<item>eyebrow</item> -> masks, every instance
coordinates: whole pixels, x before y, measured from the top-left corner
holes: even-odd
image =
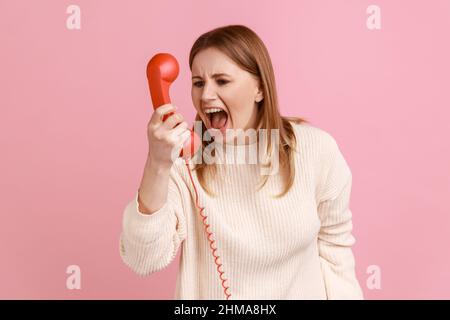
[[[212,75],[212,78],[216,78],[222,76],[229,76],[228,74],[224,73],[216,73]],[[193,76],[192,79],[197,78],[202,79],[200,76]]]

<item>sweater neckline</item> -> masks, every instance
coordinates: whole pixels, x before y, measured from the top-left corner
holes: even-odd
[[[208,147],[208,150],[204,149],[204,160],[210,163],[213,162],[219,165],[247,165],[254,166],[258,164],[258,152],[260,147],[257,141],[252,141],[247,144],[236,144],[217,142],[213,141]],[[212,156],[212,152],[213,148],[215,150],[215,154],[216,155]]]

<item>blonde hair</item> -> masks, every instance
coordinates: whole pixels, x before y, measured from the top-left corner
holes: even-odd
[[[194,58],[199,51],[209,48],[216,48],[233,60],[239,67],[248,72],[258,79],[263,91],[264,98],[258,103],[257,126],[256,130],[265,128],[270,138],[272,129],[277,129],[279,133],[279,163],[283,173],[284,190],[274,197],[278,198],[284,196],[292,186],[295,178],[295,171],[294,154],[297,144],[294,129],[290,122],[291,121],[297,124],[310,121],[297,117],[282,117],[279,111],[274,72],[269,54],[264,44],[255,32],[243,25],[229,25],[214,29],[201,35],[194,43],[189,56],[189,64],[191,71]],[[213,193],[207,185],[206,176],[214,177],[217,170],[216,164],[206,164],[204,160],[194,166],[193,170],[197,171],[198,180],[205,191],[212,197]],[[266,154],[271,156],[273,147],[271,139],[267,139]],[[270,175],[264,175],[259,185],[258,190],[266,184]],[[202,141],[202,158],[205,147],[212,141]],[[202,123],[202,133],[207,130],[204,123]],[[201,121],[198,112],[195,121]],[[268,167],[272,164],[269,160]]]

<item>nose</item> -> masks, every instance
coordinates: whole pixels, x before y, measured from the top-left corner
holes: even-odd
[[[202,101],[205,102],[212,101],[210,100],[215,100],[217,96],[216,95],[215,91],[212,85],[208,83],[205,83],[203,88],[202,95]]]

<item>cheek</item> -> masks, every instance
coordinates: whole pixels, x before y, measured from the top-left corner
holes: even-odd
[[[201,108],[201,96],[198,90],[191,89],[191,95],[192,101],[197,111],[199,111]]]
[[[240,87],[242,88],[238,88],[225,97],[224,96],[224,101],[228,106],[233,113],[237,113],[241,115],[247,114],[252,112],[254,105],[253,97],[249,95],[251,89],[244,88]]]

